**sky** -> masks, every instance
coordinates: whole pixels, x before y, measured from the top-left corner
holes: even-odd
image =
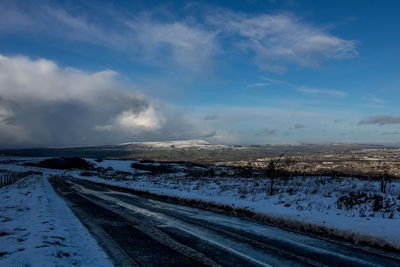
[[[313,143],[400,143],[400,34],[399,1],[304,1],[298,0],[186,1],[15,1],[1,0],[0,5],[0,148],[114,144],[138,141],[159,141],[201,139],[217,144],[290,144]]]

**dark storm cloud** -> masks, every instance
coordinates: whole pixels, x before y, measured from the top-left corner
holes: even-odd
[[[0,55],[0,125],[0,147],[6,147],[72,145],[106,144],[135,141],[170,140],[196,138],[201,136],[197,128],[189,123],[184,117],[164,107],[161,102],[147,97],[142,94],[128,90],[119,89],[120,85],[115,81],[114,77],[119,74],[109,70],[95,73],[87,73],[74,69],[66,69],[58,67],[54,62],[42,59],[34,60],[23,57],[5,57]]]
[[[12,109],[15,113],[14,118],[15,123],[22,126],[26,134],[30,137],[30,141],[38,145],[57,144],[67,145],[78,144],[84,144],[92,142],[98,143],[101,139],[107,142],[111,142],[113,138],[119,139],[117,134],[112,137],[105,132],[95,131],[95,126],[109,123],[120,112],[128,107],[136,111],[144,108],[148,105],[145,101],[136,103],[121,101],[123,100],[110,102],[103,98],[102,100],[98,100],[93,104],[78,100],[40,101],[19,100],[10,105]],[[113,107],[110,103],[114,103]]]

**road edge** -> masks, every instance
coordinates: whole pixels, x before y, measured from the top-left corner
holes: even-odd
[[[47,181],[54,192],[67,206],[75,216],[88,231],[97,243],[97,244],[104,252],[109,258],[113,265],[117,267],[120,266],[140,266],[132,260],[116,242],[111,238],[109,236],[94,220],[90,219],[83,210],[79,207],[70,202],[64,195],[64,193],[56,189],[51,181],[52,177],[48,177]]]

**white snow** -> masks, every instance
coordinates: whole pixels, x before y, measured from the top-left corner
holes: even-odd
[[[128,172],[137,171],[131,167],[131,165],[133,162],[137,162],[138,161],[124,160],[102,160],[101,162],[97,162],[96,160],[88,158],[86,158],[87,161],[94,164],[98,167],[101,167],[106,169],[109,167],[114,168],[112,169],[122,171]]]
[[[96,167],[100,167],[105,169],[110,168],[111,168],[116,171],[131,172],[129,173],[136,174],[143,174],[150,173],[149,171],[132,168],[131,165],[133,163],[138,163],[138,161],[134,160],[103,160],[99,162],[94,159],[89,158],[85,158],[87,161],[96,165]]]
[[[87,229],[82,225],[65,203],[56,194],[47,180],[46,176],[32,175],[19,180],[16,184],[0,188],[0,266],[113,266],[108,257],[91,236]],[[11,169],[12,165],[0,164],[0,169]],[[14,169],[27,169],[16,165]]]
[[[282,180],[276,181],[275,194],[271,196],[268,194],[269,188],[269,179],[257,179],[234,177],[203,177],[199,178],[187,177],[182,173],[155,176],[146,174],[124,177],[120,175],[113,176],[106,173],[97,173],[93,176],[80,176],[80,171],[61,171],[40,169],[46,174],[57,173],[70,175],[77,178],[139,190],[158,194],[205,201],[225,205],[229,205],[235,208],[244,208],[266,216],[291,222],[326,227],[343,236],[350,236],[354,234],[362,236],[364,241],[380,244],[386,243],[400,249],[400,191],[400,181],[393,181],[385,194],[380,192],[378,182],[346,178],[313,177],[309,178],[295,177],[286,182]],[[344,204],[339,209],[337,201],[340,197],[347,196],[351,193],[359,193],[366,192],[370,196],[369,200],[357,203],[347,209]],[[89,160],[99,167],[112,167],[116,170],[133,172],[129,165],[134,161],[111,161],[105,160],[99,163],[93,160]],[[371,196],[382,197],[382,209],[373,212],[374,201]],[[13,167],[16,163],[4,164],[0,163],[0,169],[21,169],[22,167]],[[30,168],[23,167],[24,171]],[[35,170],[40,168],[31,168]]]
[[[298,222],[335,229],[341,236],[356,234],[363,236],[363,240],[379,244],[383,241],[395,247],[400,248],[400,232],[393,229],[400,229],[400,182],[394,181],[388,187],[388,191],[384,194],[379,192],[379,181],[364,181],[356,179],[346,178],[312,177],[308,178],[296,177],[289,180],[286,184],[282,181],[276,181],[275,195],[269,196],[269,179],[237,178],[233,177],[197,178],[184,177],[180,174],[175,176],[170,174],[163,176],[142,175],[125,179],[102,179],[102,177],[82,177],[74,175],[78,178],[149,192],[157,194],[204,201],[227,205],[237,208],[244,208],[262,214],[287,221]],[[378,211],[373,211],[373,199],[347,209],[343,206],[339,208],[336,201],[342,196],[347,195],[351,192],[367,192],[372,196],[381,196],[383,208]]]

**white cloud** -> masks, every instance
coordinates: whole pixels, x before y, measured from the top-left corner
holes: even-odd
[[[339,97],[346,97],[347,95],[347,93],[343,91],[337,90],[330,90],[313,88],[305,87],[301,87],[296,90],[299,91],[303,93],[315,95],[319,94],[332,96]]]
[[[271,85],[268,83],[255,83],[253,84],[249,84],[245,87],[251,87],[249,88],[254,87],[266,87]]]
[[[192,25],[184,21],[178,21],[163,23],[153,20],[146,16],[140,16],[134,20],[124,21],[135,36],[135,40],[131,40],[140,50],[144,52],[146,59],[161,64],[160,60],[172,60],[179,65],[191,68],[192,70],[201,72],[211,66],[211,59],[220,49],[214,32],[207,31],[202,25]]]
[[[111,70],[89,73],[75,69],[59,67],[55,62],[44,59],[33,60],[26,57],[8,57],[0,55],[0,143],[4,145],[17,146],[30,145],[57,145],[105,143],[118,143],[124,141],[161,139],[184,138],[185,134],[195,136],[184,129],[189,128],[187,123],[180,115],[172,114],[162,106],[160,102],[149,98],[140,93],[125,88],[115,79],[119,74]]]
[[[59,68],[54,62],[44,59],[31,60],[30,58],[20,56],[16,57],[8,57],[0,55],[0,92],[3,97],[12,98],[24,97],[25,98],[36,98],[48,100],[79,99],[84,101],[90,100],[90,96],[112,89],[116,86],[112,79],[119,74],[111,70],[107,70],[89,74],[72,68]]]
[[[101,14],[106,14],[107,25],[92,12],[79,12],[79,9],[67,8],[43,4],[33,5],[29,8],[6,1],[7,4],[0,4],[0,12],[6,14],[7,19],[0,19],[0,31],[11,31],[43,33],[49,36],[93,44],[115,50],[129,55],[132,59],[156,66],[169,67],[173,64],[197,73],[209,72],[218,56],[233,54],[236,58],[238,54],[244,55],[243,60],[247,63],[254,63],[267,70],[281,72],[294,65],[301,66],[319,66],[327,59],[341,59],[357,56],[356,41],[342,39],[328,32],[325,28],[307,23],[292,14],[268,14],[252,15],[234,12],[227,9],[220,8],[215,11],[191,14],[189,9],[184,10],[186,16],[179,17],[169,14],[168,10],[161,8],[140,13],[129,13],[128,11],[108,10],[97,7]],[[11,20],[9,14],[16,14]]]
[[[119,115],[118,115],[116,119],[116,123],[125,129],[130,131],[134,133],[138,131],[147,130],[156,130],[161,128],[165,122],[164,116],[155,109],[153,105],[151,105],[146,109],[139,112],[128,111],[124,111]]]
[[[386,103],[386,101],[382,99],[376,98],[372,98],[371,101],[375,103],[380,103],[381,104]]]
[[[33,16],[28,14],[31,7],[29,3],[23,3],[27,5],[19,6],[17,1],[2,0],[0,4],[0,34],[8,33],[16,31],[23,29],[26,31],[35,31],[38,27],[38,22]]]
[[[290,86],[290,83],[288,83],[285,81],[284,81],[273,79],[266,77],[261,77],[261,79],[262,79],[269,82],[276,84],[289,84]]]
[[[209,21],[216,26],[219,31],[223,34],[231,33],[232,40],[242,51],[253,51],[256,55],[255,60],[257,64],[266,69],[273,71],[282,71],[286,70],[288,64],[296,64],[302,66],[318,66],[327,59],[331,59],[346,58],[356,56],[357,52],[355,48],[357,42],[342,39],[332,35],[327,32],[322,28],[305,23],[293,15],[285,14],[264,14],[256,16],[227,11],[223,12],[215,13],[209,16]],[[239,37],[239,41],[236,41],[236,37]]]

